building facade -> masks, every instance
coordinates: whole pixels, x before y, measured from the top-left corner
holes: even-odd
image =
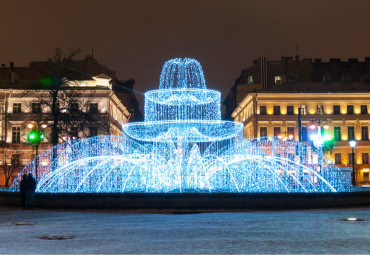
[[[47,107],[51,99],[44,97],[51,93],[48,89],[44,89],[42,81],[34,66],[29,68],[15,68],[11,66],[7,68],[0,68],[0,187],[9,186],[20,170],[36,156],[35,148],[27,139],[30,132],[29,123],[42,129],[45,137],[38,147],[38,154],[52,146],[51,135],[53,123],[53,116],[51,108]],[[122,88],[120,93],[116,91],[110,76],[103,73],[89,78],[80,76],[78,80],[66,79],[63,85],[63,93],[70,96],[69,100],[62,98],[58,99],[58,108],[63,114],[67,124],[61,127],[60,135],[57,139],[59,143],[74,139],[100,135],[122,135],[122,125],[140,117],[141,113],[136,111],[137,103],[132,97],[131,93],[126,93]],[[76,121],[68,122],[68,118],[73,115]],[[48,164],[48,162],[39,162],[39,164]],[[124,100],[131,99],[127,104]],[[127,83],[121,81],[121,86]],[[131,87],[135,83],[131,81]]]
[[[327,153],[328,158],[335,164],[343,170],[352,169],[352,150],[349,143],[352,139],[358,142],[354,150],[355,156],[356,181],[357,185],[370,185],[369,172],[370,167],[369,162],[370,146],[369,137],[370,115],[370,83],[353,83],[349,86],[338,84],[330,92],[330,85],[324,84],[316,84],[317,90],[313,90],[313,83],[301,84],[296,83],[294,90],[289,83],[273,88],[248,93],[239,104],[232,114],[235,121],[244,123],[244,136],[249,139],[257,137],[272,136],[299,140],[299,126],[298,111],[301,107],[301,138],[304,143],[314,145],[311,136],[317,134],[319,127],[321,132],[331,136],[330,147]]]
[[[354,82],[370,82],[370,57],[365,57],[364,61],[360,61],[356,58],[351,58],[344,62],[339,58],[332,58],[325,62],[318,58],[315,59],[309,58],[300,59],[299,56],[291,57],[283,57],[279,60],[271,60],[261,57],[253,61],[253,63],[250,67],[243,69],[240,75],[236,80],[230,91],[223,102],[225,106],[225,119],[232,119],[231,114],[248,92],[264,89],[269,89],[284,84],[291,84],[293,88],[295,83],[303,83],[348,84]]]

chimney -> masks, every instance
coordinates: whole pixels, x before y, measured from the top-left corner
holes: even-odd
[[[17,75],[14,71],[14,62],[10,62],[9,75],[10,84],[11,83],[15,83],[15,82],[17,79]]]

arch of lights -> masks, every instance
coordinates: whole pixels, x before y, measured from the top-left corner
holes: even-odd
[[[37,156],[39,180],[36,192],[86,192],[90,193],[107,192],[155,192],[160,193],[173,192],[327,192],[350,191],[350,185],[335,165],[329,164],[322,151],[290,139],[282,140],[275,137],[265,137],[249,140],[243,138],[243,124],[221,120],[220,93],[206,88],[202,67],[198,61],[187,58],[183,59],[177,58],[166,62],[161,73],[159,89],[150,91],[145,94],[145,122],[131,123],[122,126],[124,136],[100,136],[63,143],[42,153]],[[21,172],[11,185],[14,189],[18,188],[20,177],[25,173],[35,173],[35,160],[32,160]]]

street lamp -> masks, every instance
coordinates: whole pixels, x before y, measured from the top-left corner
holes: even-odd
[[[354,187],[356,185],[355,174],[355,158],[354,149],[356,145],[356,141],[354,140],[353,140],[349,142],[350,146],[352,149],[352,186]]]
[[[38,150],[40,143],[44,140],[45,136],[44,130],[47,126],[47,124],[45,123],[40,124],[38,123],[34,124],[32,123],[28,123],[26,126],[30,129],[31,129],[27,137],[27,139],[34,147],[35,145],[35,155],[36,153],[35,160],[35,174],[36,182],[38,179],[38,171],[37,173],[38,167]]]

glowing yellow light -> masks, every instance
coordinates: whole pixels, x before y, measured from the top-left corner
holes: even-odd
[[[31,129],[35,126],[31,123],[28,123],[27,126],[27,128]]]
[[[324,129],[328,129],[329,127],[329,125],[324,125]]]
[[[310,126],[311,129],[315,129],[316,127],[316,125],[312,124]]]
[[[289,139],[293,139],[293,135],[289,135]]]
[[[282,139],[282,135],[279,135],[278,138],[281,139]]]
[[[47,124],[43,123],[41,126],[41,128],[45,129],[47,126]]]

